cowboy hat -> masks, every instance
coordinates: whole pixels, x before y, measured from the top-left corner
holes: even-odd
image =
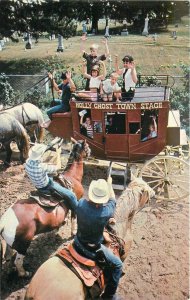
[[[89,200],[93,202],[98,204],[102,204],[107,203],[110,197],[110,192],[107,181],[103,179],[98,179],[97,181],[93,180],[92,181],[90,185],[88,194]]]
[[[30,147],[29,154],[29,159],[34,160],[36,160],[40,159],[45,152],[47,148],[47,146],[43,144],[40,144],[36,143],[31,149]]]

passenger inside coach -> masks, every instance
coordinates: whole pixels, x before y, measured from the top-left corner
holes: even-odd
[[[79,112],[80,120],[80,133],[84,135],[89,138],[93,138],[93,126],[91,121],[91,117],[90,116],[86,110],[83,110]]]
[[[141,118],[141,126],[142,124],[141,133],[141,141],[146,141],[150,139],[155,138],[157,137],[157,133],[158,129],[157,130],[158,114],[158,110],[150,110],[146,111],[142,111]]]

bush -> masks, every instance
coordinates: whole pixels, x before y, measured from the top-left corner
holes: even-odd
[[[168,69],[173,69],[175,70],[175,74],[182,75],[183,79],[182,77],[180,84],[176,87],[175,85],[171,90],[170,101],[172,110],[179,110],[180,112],[181,126],[185,129],[187,134],[190,135],[189,122],[189,111],[190,107],[189,102],[189,85],[190,71],[190,67],[182,62],[178,65],[177,64],[167,65],[161,65],[158,71]]]
[[[173,109],[177,109],[180,111],[181,121],[182,127],[185,128],[186,131],[188,135],[190,134],[189,125],[189,113],[190,109],[189,98],[189,83],[190,71],[190,67],[184,64],[181,64],[180,66],[183,72],[184,76],[183,83],[181,87],[177,87],[172,90],[171,97],[171,108]]]
[[[44,109],[45,107],[49,106],[51,101],[48,97],[44,95],[44,92],[40,91],[42,90],[37,87],[33,87],[35,88],[28,90],[26,94],[24,96],[24,101],[22,102],[29,102],[35,105],[40,108]]]
[[[1,73],[0,76],[0,104],[4,106],[10,105],[12,102],[12,100],[14,97],[15,96],[14,91],[11,85],[9,84],[8,79],[5,74]]]

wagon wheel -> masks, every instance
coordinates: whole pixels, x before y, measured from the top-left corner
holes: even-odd
[[[179,158],[170,156],[161,156],[152,159],[146,163],[143,167],[140,172],[140,176],[155,190],[157,199],[164,200],[178,200],[187,197],[189,194],[188,186],[189,182],[189,166],[187,162]]]
[[[189,161],[190,155],[190,151],[189,146],[188,144],[185,150],[182,146],[166,146],[165,150],[165,154],[168,155],[173,155],[187,161],[188,159]]]

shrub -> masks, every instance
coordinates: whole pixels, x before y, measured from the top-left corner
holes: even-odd
[[[33,89],[28,90],[24,96],[24,101],[22,102],[29,102],[43,109],[48,106],[51,101],[48,96],[45,96],[43,92],[38,87],[34,87]]]
[[[2,106],[10,105],[12,102],[13,97],[15,96],[14,91],[12,87],[8,81],[8,77],[5,74],[1,73],[0,76],[0,104],[4,105]]]
[[[189,83],[190,71],[190,67],[182,63],[180,65],[182,71],[184,75],[184,77],[182,81],[183,82],[182,86],[173,88],[171,95],[171,100],[170,98],[171,104],[171,108],[174,109],[178,109],[180,112],[181,120],[181,124],[183,128],[185,128],[186,131],[188,135],[190,134],[189,127],[189,113],[190,109],[189,98]]]

